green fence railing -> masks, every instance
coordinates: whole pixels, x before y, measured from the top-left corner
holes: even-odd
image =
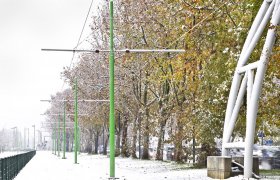
[[[36,151],[31,151],[24,153],[15,155],[13,156],[2,158],[0,158],[0,180],[9,180],[13,179],[28,162],[33,158],[36,153]]]

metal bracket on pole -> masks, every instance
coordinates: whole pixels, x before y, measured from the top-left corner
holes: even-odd
[[[83,100],[77,100],[77,102],[108,102],[111,100],[101,99],[87,99]],[[75,102],[75,100],[71,100],[63,99],[64,100],[58,99],[60,100],[39,100],[42,102]]]

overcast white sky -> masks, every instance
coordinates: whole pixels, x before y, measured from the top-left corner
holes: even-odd
[[[91,2],[91,0],[0,0],[0,94],[1,98],[0,105],[0,129],[16,126],[22,127],[29,127],[33,124],[39,125],[45,117],[39,115],[44,112],[49,105],[40,101],[40,99],[49,99],[51,94],[55,94],[56,92],[61,90],[63,82],[60,78],[60,73],[63,67],[70,65],[72,54],[64,52],[42,52],[40,48],[72,48],[76,45],[85,19]],[[89,18],[86,26],[86,30],[83,37],[86,37],[89,33],[89,25],[92,18]],[[98,3],[102,0],[95,0],[91,12],[95,13]]]

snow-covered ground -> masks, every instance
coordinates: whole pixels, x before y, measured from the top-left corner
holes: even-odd
[[[86,180],[104,180],[109,178],[109,157],[98,155],[90,155],[82,154],[78,156],[78,164],[74,164],[74,157],[73,153],[66,153],[67,159],[63,159],[59,158],[48,151],[38,151],[34,158],[24,167],[15,179],[16,180],[75,180],[79,179]],[[173,163],[143,160],[135,160],[128,158],[116,158],[116,177],[122,180],[165,180],[163,179],[172,180],[190,180],[207,179],[207,169],[186,169],[186,166]],[[240,179],[240,177],[230,178],[231,179]]]

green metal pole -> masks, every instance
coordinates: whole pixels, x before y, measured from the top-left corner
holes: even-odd
[[[77,140],[78,138],[77,139],[78,131],[77,133],[78,129],[77,115],[78,116],[77,112],[78,114],[77,109],[78,104],[77,101],[77,79],[75,79],[75,114],[74,118],[75,122],[74,133],[75,144],[74,151],[74,160],[75,162],[73,163],[77,164],[77,152],[78,146],[77,148],[78,144]]]
[[[65,110],[66,112],[65,100],[63,105],[64,105],[63,123],[63,155],[62,159],[66,159],[65,155],[66,147],[66,114]]]
[[[80,155],[80,127],[78,125],[78,152]]]
[[[58,117],[58,157],[60,157],[60,147],[61,149],[60,145],[61,141],[60,140],[60,133],[61,135],[60,130],[60,117]]]
[[[53,155],[53,137],[51,135],[51,144],[52,142],[51,147],[52,153]]]
[[[110,63],[109,61],[110,65],[109,67],[110,71],[109,77],[110,75],[110,177],[113,178],[115,177],[115,128],[114,109],[114,43],[113,24],[113,0],[110,0]]]

